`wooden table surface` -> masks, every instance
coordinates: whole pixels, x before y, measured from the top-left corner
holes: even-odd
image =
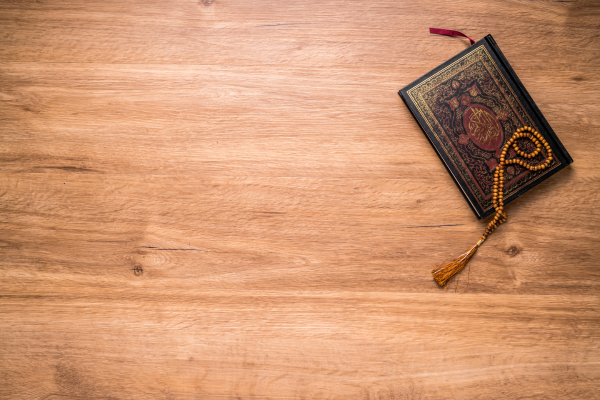
[[[0,399],[364,399],[600,399],[600,40],[600,1],[403,1],[83,0],[3,0],[0,6]],[[576,162],[508,206],[509,220],[492,235],[471,262],[469,289],[463,276],[456,291],[439,289],[429,274],[433,266],[474,244],[488,222],[477,220],[396,91],[467,47],[468,40],[428,34],[429,26],[459,30],[478,40],[490,32]]]

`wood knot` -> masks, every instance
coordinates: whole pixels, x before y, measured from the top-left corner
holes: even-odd
[[[133,271],[135,276],[141,276],[143,273],[143,268],[138,264],[131,270]]]
[[[521,252],[521,249],[514,245],[513,245],[506,250],[506,255],[507,253],[510,257],[514,257],[517,255]]]

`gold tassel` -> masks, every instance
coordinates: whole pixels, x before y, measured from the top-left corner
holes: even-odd
[[[504,166],[511,164],[517,164],[532,171],[536,171],[544,169],[549,166],[553,159],[552,151],[550,146],[544,138],[534,129],[528,126],[526,126],[517,130],[504,146],[501,153],[500,162],[494,174],[493,201],[493,205],[496,211],[496,215],[488,225],[480,240],[468,250],[452,261],[432,270],[433,277],[440,287],[445,287],[458,274],[463,271],[467,264],[479,247],[498,226],[506,221],[507,215],[504,210],[503,194],[504,184]],[[537,156],[544,146],[546,151],[546,159],[540,164],[533,166],[525,161],[514,158],[510,160],[506,159],[508,150],[512,146],[517,154],[527,160]],[[516,141],[521,138],[526,138],[532,141],[536,146],[536,150],[526,153],[519,148]]]
[[[476,252],[479,246],[483,243],[483,239],[462,254],[456,259],[448,263],[444,264],[439,267],[432,270],[433,278],[437,282],[439,286],[444,287],[450,282],[450,280],[464,269],[471,258]]]

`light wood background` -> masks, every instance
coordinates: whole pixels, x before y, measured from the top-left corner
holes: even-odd
[[[600,105],[600,1],[434,1],[52,0],[3,0],[0,7],[0,399],[220,399],[600,399]],[[487,221],[477,221],[396,91],[465,48],[468,40],[428,34],[429,26],[459,30],[478,40],[491,33],[576,162],[508,206],[509,221],[494,233],[471,262],[469,291],[462,276],[457,291],[438,289],[429,272],[436,264],[465,250],[479,237]]]

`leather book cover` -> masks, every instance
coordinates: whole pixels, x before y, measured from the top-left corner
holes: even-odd
[[[508,203],[569,164],[573,161],[533,101],[494,41],[489,35],[398,92],[427,136],[478,218],[482,218],[494,212],[492,202],[493,176],[503,146],[516,130],[524,126],[531,126],[544,136],[555,154],[554,159],[547,169],[533,172],[517,165],[510,165],[505,172],[506,179],[504,204]],[[543,153],[532,159],[542,161],[547,155]],[[511,147],[508,159],[516,157]]]

